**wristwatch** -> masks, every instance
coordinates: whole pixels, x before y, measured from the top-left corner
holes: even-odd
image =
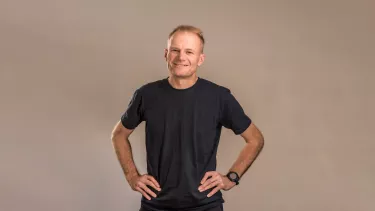
[[[239,179],[240,179],[238,174],[235,172],[232,171],[230,172],[226,175],[230,181],[235,182],[237,186],[239,183]]]

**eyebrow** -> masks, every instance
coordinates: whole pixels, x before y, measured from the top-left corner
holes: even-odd
[[[177,47],[170,46],[172,47],[169,48],[174,49],[175,49],[182,50]],[[188,49],[184,49],[190,51],[194,51],[194,49],[186,48]]]

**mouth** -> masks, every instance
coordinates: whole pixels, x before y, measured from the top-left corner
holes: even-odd
[[[176,66],[182,67],[186,67],[190,65],[182,64],[172,63]]]

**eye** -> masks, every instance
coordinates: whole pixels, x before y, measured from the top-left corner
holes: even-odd
[[[189,51],[188,50],[187,54],[193,54],[193,52]]]

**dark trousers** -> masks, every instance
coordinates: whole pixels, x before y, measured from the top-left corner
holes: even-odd
[[[210,208],[203,211],[223,211],[223,204],[220,205],[212,208]],[[141,207],[139,211],[152,211],[150,210],[146,210],[146,209]]]

